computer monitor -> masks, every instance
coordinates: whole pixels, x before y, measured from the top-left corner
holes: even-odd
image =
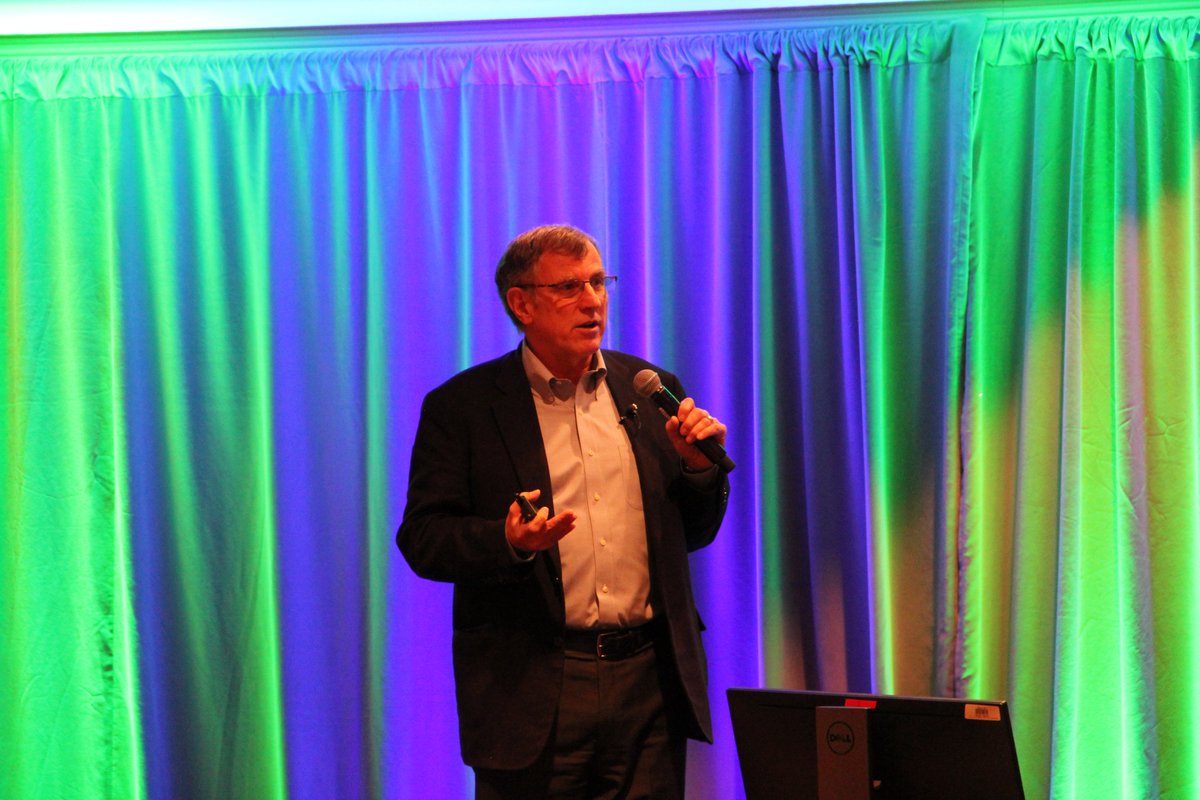
[[[726,691],[747,800],[818,799],[818,747],[838,749],[838,729],[817,730],[818,707],[869,708],[866,714],[871,798],[1003,800],[1023,800],[1024,796],[1007,705],[1004,701],[733,688]],[[828,752],[820,755],[828,762]]]

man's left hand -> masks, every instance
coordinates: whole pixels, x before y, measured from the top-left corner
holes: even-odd
[[[687,467],[695,471],[702,471],[711,467],[712,463],[694,444],[697,440],[713,438],[723,446],[726,438],[727,428],[704,409],[697,407],[689,396],[681,402],[677,414],[669,419],[666,424],[667,434],[676,450]]]

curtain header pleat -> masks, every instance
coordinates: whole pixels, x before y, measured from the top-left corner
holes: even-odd
[[[244,52],[59,56],[0,60],[0,100],[53,100],[114,97],[135,98],[304,94],[446,88],[468,85],[583,85],[685,77],[708,78],[720,75],[761,71],[817,71],[848,65],[888,68],[906,64],[941,62],[949,57],[955,24],[947,21],[915,24],[852,26],[822,29],[480,45],[329,48]]]
[[[1028,64],[1041,60],[1073,60],[1080,57],[1095,60],[1133,59],[1137,60],[1160,59],[1187,61],[1200,58],[1200,17],[1154,18],[1109,17],[988,24],[981,46],[981,58],[990,66],[1012,66]]]

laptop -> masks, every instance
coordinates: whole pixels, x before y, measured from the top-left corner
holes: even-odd
[[[1025,800],[1007,704],[1001,701],[739,688],[730,688],[727,695],[747,800],[883,798],[954,800]]]

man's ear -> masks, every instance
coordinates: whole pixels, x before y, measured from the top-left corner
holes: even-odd
[[[506,299],[509,307],[523,326],[527,325],[531,321],[533,316],[529,296],[521,289],[517,287],[510,287],[507,292]]]

